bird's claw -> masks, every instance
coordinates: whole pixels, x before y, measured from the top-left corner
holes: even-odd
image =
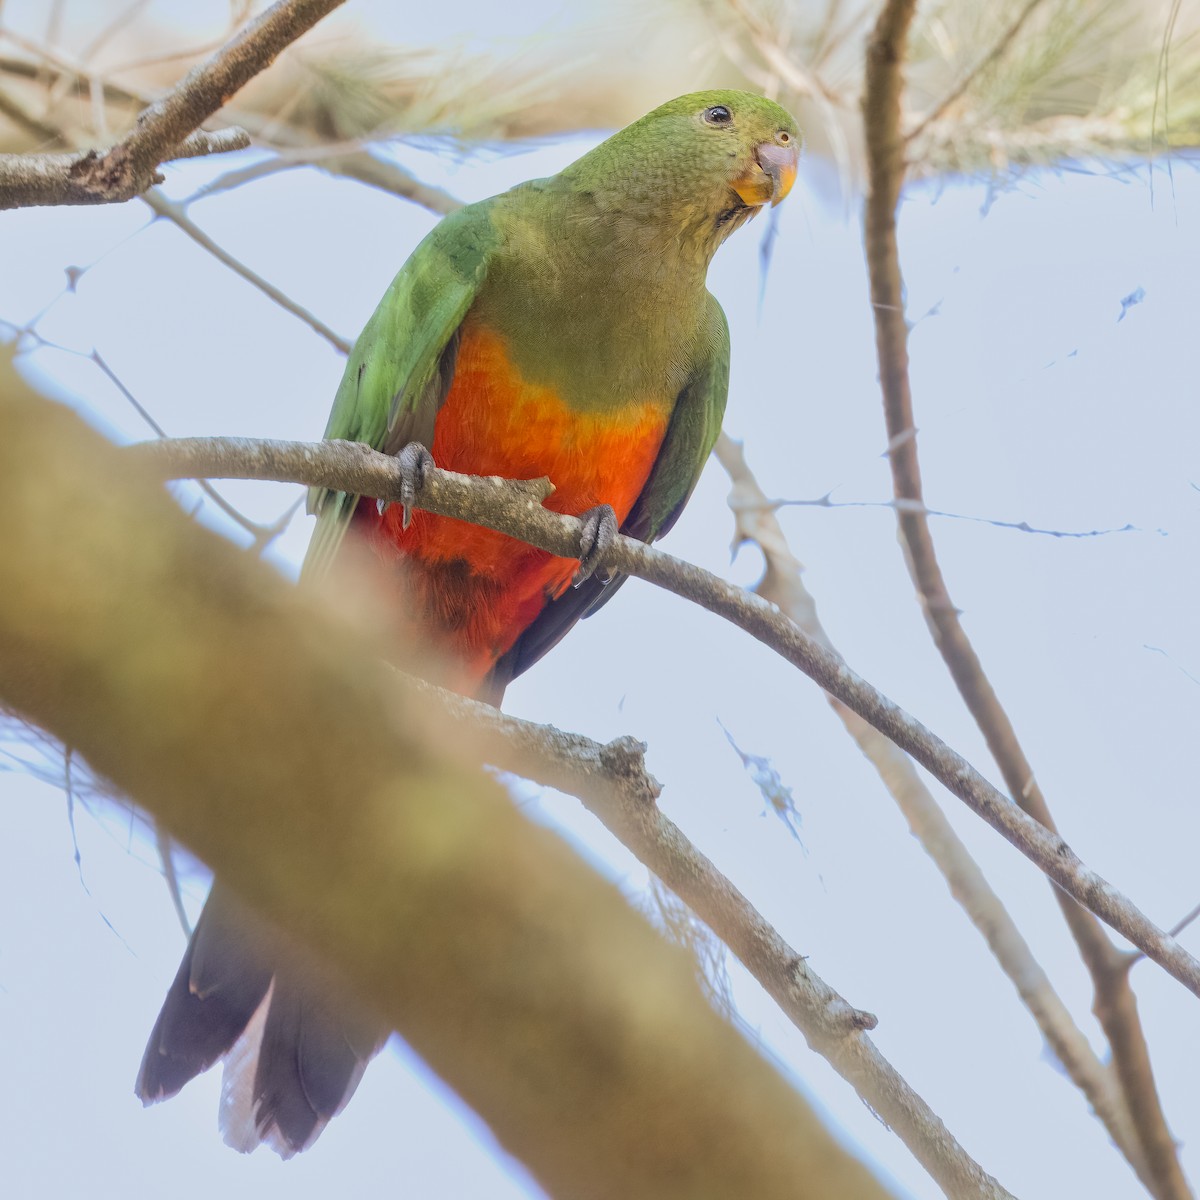
[[[419,442],[413,441],[404,446],[396,456],[400,473],[400,501],[403,511],[402,528],[407,530],[411,522],[412,506],[417,496],[425,485],[428,477],[428,471],[435,465],[432,456],[427,448]]]
[[[580,538],[580,566],[573,580],[573,587],[578,588],[601,567],[619,532],[619,526],[612,505],[602,504],[588,510],[580,516],[583,526]],[[609,577],[606,573],[599,577],[602,583],[608,583]]]

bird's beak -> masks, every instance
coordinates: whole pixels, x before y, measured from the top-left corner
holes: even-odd
[[[769,141],[755,146],[753,163],[745,172],[733,181],[733,189],[742,201],[749,206],[756,207],[768,203],[775,206],[789,194],[797,174],[799,151],[796,145],[781,146]]]

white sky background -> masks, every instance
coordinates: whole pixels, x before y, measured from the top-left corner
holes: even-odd
[[[1113,174],[1041,173],[996,196],[974,183],[910,191],[901,220],[921,453],[931,506],[1058,530],[1137,529],[1083,540],[1037,536],[965,521],[937,520],[934,531],[954,599],[1026,746],[1063,832],[1080,855],[1166,926],[1198,901],[1194,744],[1200,705],[1200,637],[1196,628],[1200,423],[1193,350],[1200,299],[1200,176],[1179,162],[1173,176],[1136,169]],[[630,732],[650,743],[650,767],[666,785],[663,806],[835,988],[881,1018],[874,1039],[976,1158],[1019,1197],[1142,1195],[1078,1094],[1047,1058],[1034,1025],[814,686],[737,630],[636,580],[509,691],[508,710],[601,739]],[[63,794],[14,774],[0,777],[0,1065],[5,1191],[16,1196],[228,1197],[366,1195],[399,1187],[410,1197],[536,1195],[519,1170],[494,1161],[486,1135],[396,1043],[368,1072],[357,1097],[311,1152],[290,1163],[229,1152],[216,1135],[217,1073],[145,1112],[131,1094],[142,1046],[184,945],[152,849],[117,808],[75,813],[85,888],[76,869]],[[0,318],[21,324],[52,303],[38,331],[86,354],[94,347],[170,433],[318,437],[342,364],[323,341],[134,202],[114,209],[30,210],[0,216]],[[759,315],[761,218],[721,251],[710,281],[730,317],[735,352],[728,423],[771,496],[883,502],[890,494],[858,217],[830,200],[825,167],[811,161],[779,218],[779,234]],[[195,204],[191,214],[217,240],[339,331],[352,336],[433,217],[392,197],[303,170]],[[923,626],[886,508],[786,508],[782,517],[833,639],[853,666],[996,777]],[[940,1196],[916,1163],[736,968],[734,989],[743,1019],[902,1194]],[[1088,984],[1047,887],[1016,852],[948,796],[945,806],[1083,1027],[1094,1035]],[[1134,974],[1165,1105],[1191,1178],[1200,1180],[1200,1015],[1195,998],[1150,963]],[[399,156],[424,179],[471,200],[564,165],[591,142],[453,163],[409,149]],[[714,463],[666,549],[750,585],[761,561],[749,550],[730,565],[726,478]],[[44,349],[23,360],[34,377],[120,439],[146,436],[140,419],[90,362]],[[573,799],[522,791],[525,802],[636,891],[645,876]],[[796,796],[805,849],[771,816],[721,731],[719,719],[749,752],[768,755]],[[221,489],[250,515],[271,519],[293,495],[281,486],[228,484]],[[167,191],[182,198],[231,163],[201,160],[168,169]],[[274,556],[290,572],[303,553],[310,523],[297,519]],[[68,296],[62,270],[101,259]],[[1120,320],[1122,298],[1142,288],[1145,297]],[[196,872],[186,890],[197,907],[205,884]]]

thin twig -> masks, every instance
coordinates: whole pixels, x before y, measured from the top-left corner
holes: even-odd
[[[265,526],[248,518],[226,499],[206,480],[196,480],[197,485],[224,514],[253,538],[256,548],[265,546],[278,535],[275,524]],[[96,349],[88,357],[120,392],[123,397],[159,438],[168,438],[168,434],[148,410],[137,398]],[[290,520],[292,509],[284,515]]]
[[[814,499],[771,499],[763,497],[761,504],[772,510],[788,507],[809,507],[833,509],[848,508],[881,508],[901,512],[918,512],[926,516],[983,524],[996,528],[1059,539],[1087,539],[1142,531],[1129,522],[1122,526],[1082,530],[1066,530],[1034,526],[1025,520],[1011,521],[929,508],[923,504],[907,500],[895,499],[888,501],[836,501],[828,494]]]
[[[1154,924],[1132,902],[1082,862],[1063,839],[1026,814],[985,779],[966,760],[851,669],[837,654],[818,643],[773,605],[704,570],[630,538],[620,535],[602,564],[605,569],[652,582],[731,621],[792,663],[905,750],[1063,889],[1141,949],[1190,990],[1200,997],[1200,962]],[[399,460],[352,441],[312,443],[234,438],[190,438],[137,444],[125,450],[131,461],[143,461],[162,478],[248,478],[293,482],[400,502],[402,481]],[[577,558],[583,530],[580,520],[544,508],[541,501],[554,489],[548,480],[509,481],[495,477],[466,476],[432,467],[411,503],[416,507],[491,528],[561,557]]]
[[[131,134],[94,166],[94,178],[103,185],[108,177],[125,178],[134,195],[148,187],[156,166],[254,77],[267,68],[281,52],[345,0],[280,0],[235,35],[211,57],[188,73],[168,94],[144,111]]]
[[[173,840],[161,824],[155,820],[154,825],[156,847],[158,851],[162,868],[162,872],[177,917],[185,937],[190,938],[192,933],[192,927],[184,905],[178,875],[174,861],[174,847]]]
[[[395,163],[379,158],[360,145],[334,145],[280,150],[274,157],[228,171],[198,189],[188,202],[207,197],[280,172],[305,167],[312,167],[333,175],[349,178],[411,201],[439,215],[445,215],[462,207],[463,202],[442,189],[426,184]]]
[[[409,200],[440,215],[445,215],[462,207],[463,202],[442,189],[426,184],[396,164],[377,157],[363,149],[355,152],[314,156],[311,164],[329,173],[346,177]]]
[[[1198,904],[1178,922],[1171,928],[1170,933],[1172,937],[1176,937],[1181,933],[1200,916],[1200,904]]]
[[[249,136],[244,129],[234,126],[210,132],[199,130],[191,134],[170,153],[170,161],[228,153],[247,148],[251,145]]]
[[[1189,927],[1200,915],[1200,904],[1198,904],[1168,930],[1172,937],[1177,937]],[[1139,951],[1131,953],[1128,957],[1127,964],[1130,968],[1146,956]]]
[[[139,197],[157,216],[169,220],[196,243],[280,306],[304,322],[342,354],[348,354],[352,343],[331,329],[313,314],[227,251],[204,232],[188,215],[184,207],[170,200],[157,189],[151,189]]]
[[[926,520],[909,373],[903,284],[896,235],[896,212],[905,171],[901,118],[904,84],[902,67],[916,0],[886,0],[868,45],[863,109],[869,186],[865,209],[865,243],[895,498],[921,507],[896,512],[906,559],[936,643],[1015,800],[1049,838],[1058,838],[1050,812],[1007,714],[996,695],[951,600]],[[1092,978],[1095,992],[1094,1009],[1112,1048],[1114,1063],[1155,1184],[1154,1193],[1161,1200],[1187,1200],[1192,1196],[1178,1161],[1177,1148],[1163,1114],[1124,958],[1092,917],[1071,900],[1071,896],[1105,920],[1079,893],[1068,888],[1055,893]]]

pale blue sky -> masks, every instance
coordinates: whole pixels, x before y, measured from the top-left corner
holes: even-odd
[[[1200,307],[1200,176],[1179,162],[1172,182],[1159,168],[1152,205],[1145,169],[1110,175],[1044,172],[994,196],[977,183],[915,188],[902,209],[914,381],[928,499],[937,508],[1068,531],[1136,525],[1134,533],[1057,540],[960,520],[934,524],[953,595],[1023,738],[1065,835],[1082,856],[1165,925],[1197,903],[1194,735],[1200,710],[1200,638],[1196,626],[1200,421],[1191,351]],[[849,1001],[880,1016],[876,1042],[985,1167],[1022,1198],[1142,1194],[1079,1097],[1047,1059],[1033,1024],[813,685],[718,619],[636,581],[509,692],[509,710],[602,739],[628,732],[647,740],[666,810]],[[403,1185],[410,1196],[527,1195],[420,1067],[389,1049],[312,1152],[284,1166],[265,1153],[243,1159],[219,1143],[215,1074],[145,1113],[131,1093],[144,1040],[183,945],[152,850],[118,809],[76,813],[85,890],[75,869],[62,794],[8,774],[0,782],[9,835],[0,846],[0,1116],[19,1195],[227,1197],[369,1195]],[[53,301],[39,331],[87,354],[94,346],[170,433],[319,436],[342,362],[311,332],[134,203],[111,209],[25,211],[0,215],[0,318],[21,324]],[[890,494],[857,215],[832,199],[826,167],[810,161],[786,206],[759,315],[761,219],[722,250],[710,282],[729,313],[735,351],[728,421],[768,494],[881,502]],[[394,198],[308,171],[287,173],[193,206],[192,215],[218,240],[342,333],[353,336],[432,217]],[[928,639],[884,508],[786,509],[782,517],[831,634],[852,665],[995,776]],[[905,1151],[736,968],[734,990],[745,1022],[903,1195],[940,1194]],[[1046,886],[1011,848],[948,797],[946,807],[1084,1028],[1093,1033],[1088,986]],[[1140,964],[1135,979],[1167,1110],[1192,1177],[1200,1179],[1198,1002],[1154,966]],[[422,177],[471,200],[565,164],[588,142],[452,163],[412,150],[400,154]],[[755,551],[729,562],[725,478],[714,463],[666,549],[750,584],[760,568]],[[42,349],[25,360],[35,378],[76,401],[114,437],[144,436],[138,416],[86,359]],[[570,797],[525,800],[636,891],[645,875]],[[770,755],[798,801],[807,855],[763,807],[717,720],[749,751]],[[251,515],[273,517],[293,495],[281,487],[229,484],[222,489]],[[181,197],[228,164],[198,161],[168,169],[168,192]],[[299,518],[277,546],[276,560],[292,570],[310,530]],[[106,257],[63,297],[63,271]],[[1120,320],[1122,298],[1141,288],[1145,297]]]

